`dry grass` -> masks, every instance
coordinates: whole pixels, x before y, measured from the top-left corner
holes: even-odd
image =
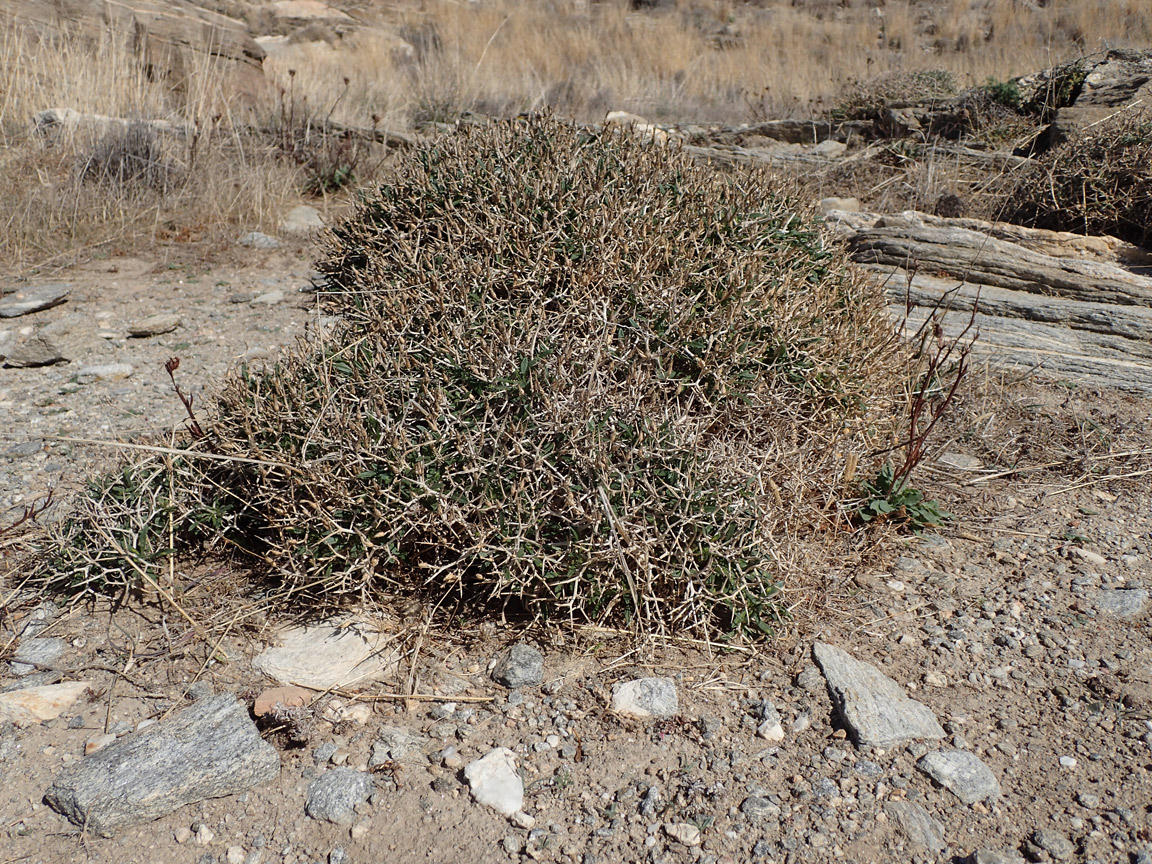
[[[94,45],[40,43],[8,28],[0,36],[0,259],[17,270],[66,263],[107,245],[130,249],[165,241],[200,240],[219,243],[234,236],[238,227],[273,229],[287,202],[300,196],[300,167],[280,157],[268,136],[252,133],[251,114],[231,91],[224,71],[207,62],[190,77],[191,87],[178,95],[145,76],[122,40],[108,36]],[[44,133],[33,128],[36,113],[56,107],[131,121],[127,123],[82,123],[74,127]]]
[[[868,4],[767,0],[752,5],[710,0],[680,3],[674,9],[636,12],[628,2],[591,3],[569,0],[532,3],[498,0],[477,3],[431,0],[388,12],[386,26],[417,48],[407,57],[392,39],[360,35],[351,40],[296,45],[266,65],[282,84],[287,68],[295,68],[322,93],[348,74],[358,94],[345,108],[361,120],[374,113],[393,122],[452,119],[463,111],[505,115],[548,108],[583,122],[600,120],[608,109],[632,111],[659,122],[743,121],[810,114],[814,106],[836,103],[848,83],[890,73],[941,70],[951,73],[960,87],[1031,72],[1103,47],[1149,44],[1152,28],[1143,0],[1056,0],[1043,6],[1020,0],[892,0],[875,10]]]
[[[222,243],[244,230],[272,228],[287,204],[304,193],[331,190],[309,154],[283,153],[283,99],[293,104],[294,116],[397,130],[425,121],[453,120],[466,111],[506,115],[546,108],[579,121],[598,121],[608,109],[628,110],[658,121],[744,121],[809,114],[837,103],[850,84],[887,74],[935,70],[950,73],[959,87],[1033,71],[1102,47],[1149,44],[1152,31],[1144,0],[1055,0],[1042,6],[1021,0],[891,0],[877,10],[855,3],[764,1],[754,4],[706,0],[635,12],[625,0],[597,3],[569,0],[540,2],[428,0],[370,11],[381,20],[341,35],[315,28],[265,61],[269,90],[241,98],[231,91],[226,71],[205,60],[179,95],[145,76],[122,39],[106,38],[95,43],[36,43],[5,24],[0,40],[0,260],[17,270],[73,260],[102,247],[137,248],[159,242],[195,239]],[[150,169],[100,183],[86,167],[92,158],[127,145],[92,131],[46,138],[30,130],[35,112],[57,107],[139,121],[166,121],[189,132],[162,135],[145,149]],[[284,25],[246,5],[217,0],[223,12],[249,15],[253,34],[284,31]],[[367,159],[357,179],[372,179]]]

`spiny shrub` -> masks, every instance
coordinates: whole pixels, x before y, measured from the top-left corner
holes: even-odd
[[[1001,218],[1029,226],[1094,235],[1108,234],[1141,246],[1152,246],[1152,113],[1144,111],[1123,114],[1084,131],[1063,144],[1043,154],[1027,169],[1005,178],[1003,196],[1009,204]]]
[[[1004,107],[1014,110],[1019,110],[1021,105],[1021,93],[1017,82],[1013,79],[1000,80],[990,75],[979,89],[992,101]]]
[[[176,477],[184,502],[165,499],[178,534],[219,539],[301,595],[339,598],[374,591],[444,597],[557,619],[635,627],[639,632],[767,633],[781,616],[778,595],[785,567],[799,557],[786,541],[830,523],[837,498],[834,449],[864,448],[889,433],[898,364],[881,292],[848,273],[844,261],[767,173],[722,174],[673,149],[644,144],[626,132],[582,130],[545,117],[467,128],[416,150],[331,233],[318,266],[329,284],[321,302],[337,324],[260,371],[243,367],[225,384],[202,446],[257,461],[212,461],[191,484],[183,456]],[[94,509],[73,534],[74,551],[101,516]],[[95,586],[101,574],[89,566],[82,579]]]
[[[1082,59],[1077,60],[1048,69],[1037,76],[1029,95],[1020,94],[1020,107],[1023,112],[1035,116],[1043,123],[1048,123],[1059,109],[1073,104],[1079,95],[1090,68]]]
[[[829,113],[829,118],[835,121],[868,120],[878,120],[888,108],[945,100],[956,95],[958,91],[953,75],[945,70],[925,70],[914,72],[894,72],[881,75],[866,80],[849,83],[843,97]]]

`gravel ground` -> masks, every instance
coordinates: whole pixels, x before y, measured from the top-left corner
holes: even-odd
[[[85,746],[104,734],[130,740],[143,721],[166,718],[210,691],[235,694],[249,707],[272,682],[252,665],[283,623],[256,611],[240,575],[217,567],[178,574],[183,601],[213,633],[209,643],[163,603],[62,605],[8,584],[0,629],[1,663],[0,687],[58,680],[88,682],[87,690],[54,719],[31,725],[0,724],[0,860],[230,862],[519,861],[609,862],[990,861],[1152,861],[1152,643],[1149,632],[1152,544],[1147,476],[1148,456],[1115,456],[1149,449],[1152,401],[1026,380],[964,398],[943,434],[950,453],[968,456],[968,474],[939,463],[928,472],[930,489],[959,517],[940,534],[899,538],[874,564],[825,585],[825,607],[756,652],[661,641],[635,646],[600,631],[525,630],[493,623],[434,635],[377,609],[374,619],[404,647],[395,671],[360,691],[361,699],[314,690],[301,730],[265,729],[282,758],[277,779],[239,794],[187,804],[165,817],[103,839],[68,823],[40,801],[51,783],[84,761]],[[0,319],[0,331],[52,324],[76,356],[66,365],[0,371],[0,510],[7,520],[50,487],[73,487],[107,451],[56,438],[127,436],[180,425],[183,413],[162,365],[178,355],[180,387],[203,395],[239,357],[258,360],[302,333],[316,315],[304,293],[309,271],[305,249],[282,249],[202,266],[117,259],[60,276],[75,286],[66,304],[21,318]],[[882,747],[859,745],[812,654],[817,641],[836,646],[875,668],[932,711],[946,737]],[[510,817],[479,801],[465,768],[496,748],[514,753],[524,798]],[[968,753],[989,769],[1001,793],[967,802],[919,768],[929,753]],[[672,679],[679,705],[668,717],[636,717],[613,707],[613,685],[652,676]],[[157,313],[178,313],[181,326],[161,336],[128,338],[130,324]],[[519,676],[502,660],[515,642],[540,651],[543,668]],[[962,482],[1013,461],[1050,468],[966,486]],[[350,796],[345,819],[316,818],[320,792]],[[131,375],[108,381],[82,368],[128,363]],[[283,299],[252,305],[253,298],[278,289]]]

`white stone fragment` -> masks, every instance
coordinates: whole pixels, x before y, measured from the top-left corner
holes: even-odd
[[[468,764],[464,770],[473,795],[477,802],[491,807],[506,816],[511,816],[523,809],[524,795],[523,783],[517,768],[515,754],[507,748],[496,748],[480,759]]]

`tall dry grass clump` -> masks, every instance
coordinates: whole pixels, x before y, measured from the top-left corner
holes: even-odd
[[[0,259],[17,270],[72,260],[102,248],[134,249],[165,241],[195,239],[219,242],[233,238],[239,226],[269,227],[303,186],[299,164],[284,158],[258,118],[272,108],[256,110],[235,91],[227,69],[204,54],[178,91],[147,76],[126,35],[108,31],[95,39],[48,38],[25,31],[0,17],[0,242]],[[37,123],[37,116],[51,109],[65,109],[63,123]]]
[[[903,369],[880,291],[857,279],[780,185],[765,173],[719,174],[673,149],[647,145],[622,132],[589,133],[546,117],[464,130],[416,150],[332,232],[317,267],[328,277],[322,304],[338,323],[264,369],[243,368],[229,379],[196,446],[214,458],[137,462],[95,484],[53,564],[55,585],[121,588],[161,580],[171,555],[169,537],[230,552],[300,596],[331,600],[374,592],[458,601],[471,609],[495,607],[564,621],[598,622],[662,633],[767,633],[784,612],[780,592],[842,551],[835,543],[845,459],[890,438]]]
[[[300,42],[272,55],[265,64],[270,76],[287,87],[287,70],[295,69],[320,101],[328,99],[344,75],[352,79],[350,97],[339,106],[340,119],[363,124],[373,113],[389,125],[455,120],[464,111],[500,116],[548,109],[581,122],[600,121],[608,110],[632,111],[658,122],[743,122],[811,115],[812,110],[837,103],[853,83],[941,70],[961,89],[1046,68],[1106,47],[1147,45],[1152,36],[1145,0],[1055,0],[1042,4],[1012,0],[890,0],[884,3],[842,3],[835,0],[762,0],[756,3],[696,0],[639,8],[628,0],[523,2],[508,0],[463,3],[452,0],[429,0],[380,10],[383,27],[325,41]]]

